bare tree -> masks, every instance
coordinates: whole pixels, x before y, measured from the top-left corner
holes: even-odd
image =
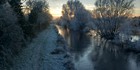
[[[128,39],[123,42],[121,40],[124,38],[120,38],[120,35],[124,35],[122,30],[126,27],[126,28],[128,27],[123,25],[129,23],[129,20],[127,23],[128,18],[132,16],[133,12],[134,4],[133,5],[134,0],[96,0],[95,4],[96,8],[93,12],[94,22],[93,22],[95,25],[97,30],[96,30],[99,36],[100,36],[99,41],[100,44],[96,46],[94,51],[96,55],[96,56],[92,57],[95,59],[96,57],[96,62],[95,60],[97,70],[104,70],[102,69],[109,70],[128,70],[126,66],[127,61],[125,61],[128,56],[126,55],[124,55],[124,50],[130,46],[132,45],[130,41],[128,41]],[[105,59],[108,62],[104,62]],[[103,65],[105,65],[104,67],[100,67]],[[125,37],[127,36],[123,36]],[[114,64],[116,65],[113,65]]]
[[[96,24],[98,31],[97,29],[99,36],[100,34],[101,38],[103,38],[107,40],[112,40],[116,37],[114,36],[119,34],[119,27],[125,22],[125,18],[126,19],[132,15],[134,6],[133,1],[135,0],[97,0],[95,4],[96,8],[93,13],[93,14],[95,18],[95,26]]]
[[[117,17],[122,16],[126,16],[127,17],[132,15],[133,10],[134,6],[133,1],[135,0],[97,0],[95,4],[96,8],[97,14],[101,14],[100,15],[96,17],[112,17],[115,16],[113,17],[119,16]]]

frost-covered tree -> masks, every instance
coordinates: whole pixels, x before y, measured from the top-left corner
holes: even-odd
[[[109,70],[128,70],[128,65],[127,67],[128,62],[127,60],[130,52],[132,52],[137,51],[132,48],[133,46],[134,48],[134,43],[131,42],[131,38],[132,32],[131,31],[133,27],[131,25],[131,19],[133,18],[130,18],[133,13],[134,3],[133,5],[134,0],[96,0],[95,7],[96,5],[96,8],[93,13],[94,15],[94,23],[97,29],[98,30],[95,30],[100,37],[100,43],[97,47],[96,45],[95,48],[92,54],[95,56],[92,56],[95,63],[95,68],[98,70],[104,70],[102,69]]]
[[[122,24],[123,24],[126,18],[132,15],[133,10],[134,6],[133,1],[135,0],[97,0],[95,4],[96,8],[94,11],[94,13],[93,13],[95,18],[97,21],[95,23],[96,27],[97,25],[98,31],[98,32],[102,38],[104,38],[108,40],[110,40],[114,39],[115,35],[117,35],[119,33],[118,30],[121,25]]]
[[[19,18],[23,18],[22,8],[20,7],[22,7],[21,3],[22,5],[21,0],[8,0],[8,1],[11,6],[11,7],[14,11],[18,17]]]
[[[85,41],[85,40],[86,38],[86,33],[84,31],[85,27],[86,29],[86,24],[90,21],[91,17],[90,12],[86,10],[82,3],[78,0],[70,0],[66,3],[68,4],[64,4],[62,10],[62,15],[60,24],[66,31],[67,33],[67,31],[70,33],[68,33],[70,36],[70,43],[72,44],[70,44],[72,48],[75,48],[77,50],[81,50],[80,48],[84,47],[83,46],[85,47],[84,43],[86,43],[84,42],[83,43],[84,44],[81,44],[83,40],[84,41]],[[88,42],[90,41],[86,41],[87,43]]]
[[[30,7],[29,20],[28,18],[29,23],[28,26],[30,27],[28,27],[30,31],[29,33],[28,31],[28,33],[30,37],[34,37],[36,34],[44,29],[46,29],[52,19],[52,17],[50,13],[49,12],[49,8],[48,3],[44,0],[40,1],[36,0],[29,0],[26,5]]]
[[[68,4],[64,4],[62,10],[62,17],[61,17],[65,22],[66,23],[61,23],[62,26],[66,27],[67,26],[69,28],[70,21],[74,18],[77,10],[77,9],[81,8],[79,9],[83,8],[84,10],[84,6],[79,2],[81,1],[76,1],[78,0],[74,1],[76,0],[70,0],[66,3]]]
[[[19,25],[17,25],[17,17],[13,10],[11,9],[9,4],[6,2],[5,4],[1,5],[0,6],[0,69],[3,70],[7,70],[11,65],[12,67],[12,58],[19,53],[19,50],[20,52],[24,44],[24,39],[23,32]]]
[[[131,25],[133,28],[132,32],[133,32],[134,35],[138,35],[139,37],[140,33],[140,17],[136,17],[132,19]]]
[[[108,42],[110,40],[115,43],[116,41],[118,44],[120,46],[119,42],[121,41],[120,37],[119,39],[120,35],[124,35],[120,33],[122,33],[124,29],[128,29],[122,26],[128,25],[129,24],[125,24],[123,23],[128,23],[127,20],[133,13],[134,3],[133,5],[134,0],[97,0],[95,3],[96,8],[93,12],[93,15],[95,19],[94,18],[94,23],[96,27],[97,31],[96,29],[98,35],[100,36],[101,44],[99,46],[102,45],[104,45],[105,46],[107,41]],[[105,43],[105,44],[102,44],[102,42],[106,42]],[[118,43],[117,41],[118,39]],[[103,41],[102,40],[103,38]],[[113,40],[115,41],[112,41]]]
[[[132,15],[133,10],[132,10],[134,7],[133,1],[135,0],[97,0],[95,3],[97,13],[100,15],[96,17],[105,17],[120,16],[128,16]]]
[[[123,34],[119,37],[121,37],[120,40],[121,38],[121,42],[126,43],[125,45],[130,48],[126,49],[130,51],[128,52],[135,52],[133,53],[137,52],[140,52],[139,48],[138,50],[139,47],[134,45],[139,45],[138,42],[140,41],[138,41],[140,37],[139,34],[140,36],[139,32],[140,34],[139,20],[140,22],[139,18],[129,18],[126,23],[123,24],[120,28],[120,33]]]
[[[30,30],[27,30],[27,21],[25,19],[24,12],[23,14],[22,9],[23,5],[22,7],[23,2],[20,1],[26,1],[24,0],[7,0],[11,7],[15,13],[17,17],[18,24],[22,29],[24,33],[24,37],[27,38],[27,32]]]

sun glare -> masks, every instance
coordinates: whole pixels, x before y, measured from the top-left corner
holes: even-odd
[[[62,16],[61,10],[62,12],[61,8],[52,8],[51,7],[50,12],[54,18],[56,18]]]

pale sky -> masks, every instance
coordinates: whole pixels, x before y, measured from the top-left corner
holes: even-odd
[[[50,8],[50,12],[53,16],[54,17],[60,17],[61,16],[62,6],[64,3],[65,5],[68,0],[48,0]],[[91,10],[95,7],[94,4],[96,0],[80,0],[81,3],[82,1],[82,3],[85,7],[86,9]],[[135,3],[135,7],[134,12],[135,10],[134,15],[136,16],[140,16],[140,0],[135,0],[134,5]]]

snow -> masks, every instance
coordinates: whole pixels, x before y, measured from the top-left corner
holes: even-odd
[[[139,40],[140,38],[139,36],[131,36],[132,38],[132,40],[130,41],[134,42]]]
[[[55,49],[59,48],[63,48],[61,44],[61,47],[57,42],[57,41],[59,37],[59,36],[54,25],[51,25],[48,29],[43,31],[43,32],[39,34],[37,38],[35,38],[31,44],[24,50],[23,51],[20,55],[21,56],[17,56],[14,60],[14,64],[13,64],[14,66],[10,69],[13,70],[69,70],[64,66],[64,62],[65,63],[69,61],[71,60],[68,58],[65,59],[64,57],[67,53],[68,52],[57,54],[51,54],[51,51],[52,53]]]

